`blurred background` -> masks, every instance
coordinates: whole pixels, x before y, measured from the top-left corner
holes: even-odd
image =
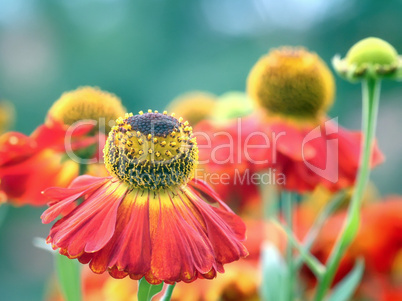
[[[332,57],[338,53],[342,55],[357,41],[368,36],[375,36],[387,40],[402,54],[402,1],[312,0],[198,0],[194,1],[182,0],[170,1],[160,0],[0,0],[0,98],[9,100],[16,106],[17,120],[14,129],[29,135],[44,119],[48,108],[65,91],[74,89],[82,85],[94,85],[118,95],[130,112],[151,108],[162,111],[173,98],[188,90],[206,90],[218,95],[231,90],[244,91],[246,78],[250,69],[260,56],[273,47],[284,45],[301,45],[317,53],[329,64]],[[46,281],[52,272],[52,257],[50,253],[35,248],[32,244],[33,237],[46,237],[49,227],[41,224],[39,217],[43,209],[9,208],[0,232],[0,291],[2,300],[42,300]],[[401,177],[402,153],[401,133],[402,125],[401,86],[394,82],[384,82],[379,120],[378,141],[388,161],[374,171],[373,178],[382,195],[402,193]],[[360,86],[350,84],[337,77],[337,100],[329,115],[338,117],[341,125],[354,129],[360,128]]]

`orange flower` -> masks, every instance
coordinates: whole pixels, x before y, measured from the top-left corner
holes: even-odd
[[[45,191],[45,195],[53,200],[50,208],[43,213],[42,218],[44,223],[52,222],[62,211],[66,215],[54,224],[47,239],[54,249],[60,248],[60,253],[71,258],[77,258],[82,263],[89,263],[90,268],[96,273],[109,272],[112,277],[122,278],[128,275],[133,279],[140,279],[144,277],[150,283],[192,282],[198,278],[210,279],[215,277],[217,272],[223,272],[223,264],[229,263],[247,255],[247,249],[239,242],[245,239],[245,225],[219,198],[204,182],[191,181],[197,164],[198,152],[196,142],[192,135],[192,129],[187,123],[168,115],[150,111],[138,115],[126,114],[125,118],[118,118],[116,126],[112,128],[104,150],[105,164],[111,176],[102,178],[82,176],[73,181],[69,188],[50,188]],[[66,210],[72,203],[81,198],[85,199],[73,210]],[[206,201],[215,204],[210,206]]]
[[[71,134],[71,151],[79,151],[95,156],[92,147],[97,143],[103,144],[102,140],[106,139],[105,135],[99,131],[94,135],[94,124],[79,124],[80,120],[89,119],[99,121],[100,118],[106,118],[106,123],[124,113],[124,109],[121,104],[119,99],[96,88],[85,87],[63,94],[49,111],[45,124],[41,125],[29,136],[14,132],[8,132],[0,137],[0,191],[5,195],[9,202],[15,205],[25,205],[42,206],[48,201],[41,193],[45,188],[56,185],[66,188],[78,174],[79,165],[67,156],[65,143],[66,133]],[[69,126],[75,123],[75,127],[70,133]],[[88,154],[81,154],[87,156]]]
[[[217,301],[221,300],[230,301],[236,301],[240,300],[245,301],[256,301],[260,300],[258,293],[258,289],[261,279],[258,263],[259,262],[245,260],[236,262],[225,268],[225,274],[212,282],[204,280],[199,281],[190,284],[180,283],[176,286],[171,299],[173,301],[191,301],[195,300],[200,301]]]
[[[361,134],[343,129],[334,121],[328,119],[326,113],[334,101],[335,87],[335,82],[332,74],[327,66],[317,54],[309,52],[302,48],[293,48],[289,47],[273,50],[257,62],[250,72],[247,83],[249,95],[264,112],[261,123],[270,134],[271,141],[275,143],[275,157],[271,158],[273,166],[285,175],[286,180],[283,187],[288,190],[301,193],[311,191],[320,184],[333,191],[352,186],[355,179],[359,161]],[[376,148],[372,160],[372,167],[382,162],[382,156]]]
[[[64,147],[64,136],[66,131],[61,124],[53,123],[51,128],[46,125],[41,126],[32,134],[28,136],[15,132],[10,132],[0,136],[0,189],[6,196],[5,198],[11,203],[18,206],[27,204],[35,206],[41,206],[47,203],[47,199],[41,195],[41,191],[53,183],[62,186],[66,186],[70,183],[74,176],[78,176],[78,164],[72,161],[67,160],[63,160],[63,153],[59,151]],[[89,130],[83,128],[75,133],[74,138],[78,138],[79,142],[74,147],[80,148],[89,144],[93,140],[81,139],[82,135]]]
[[[200,147],[199,157],[202,164],[197,172],[197,176],[202,178],[213,186],[225,202],[237,213],[255,215],[261,203],[259,189],[255,182],[251,181],[251,176],[256,173],[261,169],[270,167],[268,164],[258,164],[254,163],[266,161],[270,148],[254,148],[250,157],[248,150],[248,145],[264,145],[265,142],[262,136],[253,134],[258,132],[259,123],[256,119],[248,118],[227,121],[223,123],[219,123],[208,121],[204,121],[198,124],[195,128],[198,143]]]
[[[334,120],[328,120],[325,113],[333,102],[334,92],[334,80],[327,66],[318,56],[303,49],[283,48],[272,52],[259,60],[250,73],[248,81],[248,91],[250,96],[259,107],[261,111],[241,120],[237,120],[222,125],[210,123],[199,124],[196,132],[204,132],[211,142],[209,148],[202,148],[201,161],[210,158],[207,169],[219,173],[228,173],[232,178],[235,170],[242,175],[249,172],[245,182],[255,186],[258,181],[258,172],[266,173],[270,183],[291,191],[302,193],[314,190],[319,184],[332,191],[352,186],[355,180],[358,167],[361,141],[361,133],[349,131],[340,127]],[[384,159],[375,145],[372,160],[373,168]]]
[[[336,191],[353,186],[356,177],[359,164],[359,158],[362,135],[360,132],[350,131],[341,127],[334,121],[324,120],[318,125],[295,126],[285,121],[277,121],[265,123],[270,132],[279,135],[283,133],[284,135],[277,139],[276,148],[276,161],[273,166],[281,173],[285,175],[286,180],[282,188],[300,193],[312,191],[317,187],[321,185],[332,191]],[[383,161],[383,156],[375,144],[371,164],[372,168],[378,165]],[[314,139],[308,140],[310,135],[316,135]]]
[[[133,284],[131,280],[129,279],[118,280],[111,277],[107,274],[98,275],[93,273],[89,268],[84,268],[82,271],[82,288],[83,300],[88,301],[107,301],[111,300],[116,301],[137,301],[137,286]],[[54,277],[53,278],[49,285],[45,298],[48,301],[65,301]],[[154,300],[158,300],[157,296],[155,296]]]
[[[369,283],[376,283],[376,287],[381,287],[384,294],[391,291],[395,266],[402,253],[402,217],[400,213],[402,212],[402,199],[399,197],[391,197],[381,202],[367,204],[363,207],[361,215],[362,221],[357,237],[344,256],[342,260],[335,278],[334,283],[340,281],[353,267],[357,259],[361,257],[365,260],[365,274],[361,286],[362,288],[367,287]],[[321,231],[312,249],[312,254],[322,262],[326,261],[338,236],[344,221],[346,214],[346,209],[342,211],[329,218],[329,219]],[[303,275],[309,277],[306,268]],[[391,299],[374,299],[377,300],[393,300]],[[383,285],[384,278],[387,284]],[[301,229],[307,228],[301,225]],[[303,218],[302,214],[299,219]]]

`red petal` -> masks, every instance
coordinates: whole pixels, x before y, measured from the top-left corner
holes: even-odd
[[[104,247],[114,234],[117,215],[117,210],[123,197],[124,197],[126,188],[118,183],[106,184],[91,195],[80,205],[76,208],[68,215],[57,222],[53,227],[49,235],[49,240],[59,248],[66,249],[71,258],[78,257],[84,252],[95,252]]]
[[[35,206],[42,206],[46,204],[48,200],[40,193],[50,186],[67,186],[73,178],[77,176],[78,171],[78,167],[74,162],[70,161],[62,162],[62,155],[49,150],[43,150],[30,158],[20,163],[11,165],[0,169],[0,176],[1,180],[0,187],[9,197],[9,202],[15,205],[23,205],[27,204]]]
[[[86,194],[90,193],[97,189],[101,186],[106,182],[110,180],[110,178],[99,178],[88,176],[81,176],[76,178],[70,186],[70,188],[49,188],[44,191],[44,195],[47,197],[58,201],[51,203],[51,207],[44,212],[41,217],[43,223],[48,223],[52,221],[56,218],[63,212],[65,214],[69,214],[64,210],[67,208],[75,201],[79,198]]]
[[[203,274],[211,270],[215,261],[212,248],[199,221],[195,218],[193,212],[187,207],[191,204],[186,195],[179,192],[176,196],[161,192],[158,199],[153,199],[150,204],[156,204],[151,206],[151,221],[153,214],[158,223],[152,236],[152,252],[151,271],[157,278],[169,281],[180,281],[181,279],[189,283],[197,278],[197,271]]]
[[[141,196],[141,192],[133,191],[126,196],[121,205],[118,211],[118,218],[114,237],[109,242],[105,247],[94,255],[91,264],[91,269],[98,271],[104,271],[108,267],[116,266],[120,270],[124,270],[129,273],[135,275],[140,275],[140,279],[150,269],[151,255],[151,244],[149,222],[149,211],[148,194]]]
[[[189,188],[185,190],[185,194],[191,199],[200,212],[206,224],[208,238],[212,244],[217,260],[222,263],[228,263],[239,259],[248,255],[248,251],[239,240],[244,240],[246,228],[244,223],[239,217],[232,213],[226,212],[221,209],[209,206],[197,196]]]
[[[19,163],[33,155],[37,150],[37,145],[35,141],[29,137],[23,134],[16,132],[9,132],[0,136],[0,167],[5,167],[6,165]]]

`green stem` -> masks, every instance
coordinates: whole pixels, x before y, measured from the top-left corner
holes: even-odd
[[[272,220],[273,225],[274,225],[285,232],[287,236],[287,238],[294,248],[299,252],[302,259],[310,269],[316,276],[317,278],[321,278],[325,271],[325,266],[324,266],[313,256],[308,252],[306,251],[302,245],[294,236],[291,229],[284,225],[280,223],[276,220]]]
[[[288,295],[287,293],[288,300],[293,301],[294,292],[295,286],[294,267],[293,254],[293,247],[289,240],[286,247],[286,259],[288,267]],[[288,228],[293,232],[293,211],[292,194],[289,192],[282,192],[282,204],[283,216]]]
[[[368,78],[363,83],[363,103],[362,128],[364,137],[361,152],[360,165],[354,191],[352,197],[349,207],[348,212],[343,228],[343,230],[338,238],[327,262],[327,271],[319,281],[315,297],[315,301],[322,301],[331,285],[342,257],[347,249],[353,241],[357,234],[360,221],[360,215],[361,201],[365,189],[369,179],[370,171],[370,163],[372,155],[372,148],[374,140],[378,111],[380,91],[380,81],[374,78]]]
[[[87,164],[84,164],[80,163],[79,166],[79,175],[84,175],[86,173],[87,169]]]
[[[267,185],[260,185],[260,192],[261,198],[263,202],[263,217],[265,222],[269,222],[272,218],[276,218],[278,211],[278,206],[279,202],[278,197],[278,192],[276,186],[273,184],[269,184]]]
[[[345,196],[344,192],[341,192],[327,205],[325,207],[314,222],[313,226],[310,229],[303,242],[303,247],[306,252],[310,252],[310,250],[321,229],[329,216],[338,208]],[[303,258],[300,254],[295,261],[295,273],[297,274],[301,268],[304,262]]]
[[[160,300],[161,301],[170,301],[173,291],[175,287],[176,283],[172,284],[174,285],[168,285],[168,286],[163,296]]]

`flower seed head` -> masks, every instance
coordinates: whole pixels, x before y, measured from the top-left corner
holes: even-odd
[[[273,50],[267,55],[262,57],[254,66],[249,75],[247,85],[248,92],[251,98],[261,107],[265,109],[271,114],[300,119],[315,119],[327,111],[332,104],[334,99],[335,85],[334,79],[332,74],[327,66],[317,54],[309,52],[302,48],[291,48],[287,47]]]
[[[109,134],[104,150],[105,165],[109,172],[134,188],[157,190],[186,184],[193,177],[198,158],[198,149],[195,140],[192,136],[192,129],[187,122],[183,122],[165,113],[141,113],[138,115],[126,114],[125,118],[119,118]]]
[[[123,115],[126,111],[118,97],[108,92],[100,90],[99,88],[86,86],[87,87],[81,87],[75,90],[63,93],[63,95],[53,104],[48,113],[48,119],[53,119],[61,122],[67,125],[71,125],[80,120],[93,120],[97,122],[99,127],[101,122],[105,122],[105,128],[106,132],[109,132],[111,128],[110,122]]]

